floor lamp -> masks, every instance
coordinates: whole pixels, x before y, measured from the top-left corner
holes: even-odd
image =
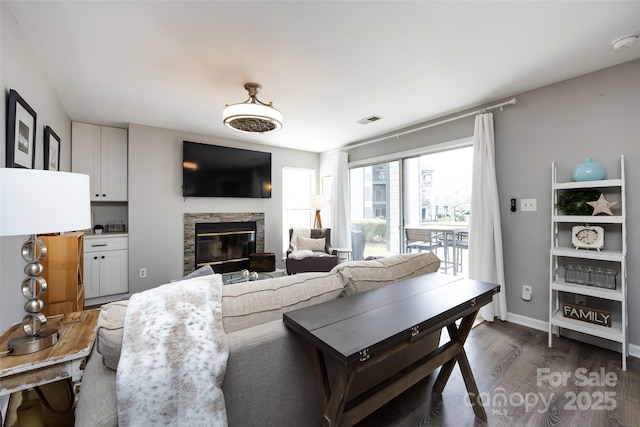
[[[313,228],[322,229],[322,222],[320,213],[322,209],[329,205],[329,197],[322,195],[312,195],[310,203],[312,208],[315,212],[315,216]]]
[[[58,340],[58,331],[54,328],[46,328],[47,318],[40,312],[44,305],[40,297],[47,291],[47,283],[40,275],[44,269],[40,261],[46,257],[46,245],[36,238],[38,234],[53,233],[77,230],[89,229],[91,224],[89,176],[65,172],[11,168],[1,168],[0,173],[0,236],[10,236],[31,235],[21,248],[22,258],[28,263],[23,270],[27,276],[21,283],[21,291],[27,301],[24,307],[26,314],[21,322],[24,334],[11,339],[7,350],[10,355],[21,355],[35,352],[54,345]]]

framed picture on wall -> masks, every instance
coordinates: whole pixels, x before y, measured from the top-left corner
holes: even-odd
[[[27,103],[15,90],[11,89],[9,93],[7,122],[6,159],[6,166],[11,167],[26,168],[33,169],[35,165],[36,125],[36,113]]]
[[[46,126],[44,132],[44,160],[43,164],[45,170],[59,171],[60,157],[60,139],[58,135],[48,126]]]

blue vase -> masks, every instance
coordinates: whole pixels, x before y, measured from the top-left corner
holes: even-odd
[[[605,170],[602,164],[595,162],[590,158],[587,158],[581,163],[575,166],[573,170],[572,177],[574,181],[585,181],[600,180],[604,179],[605,175]]]

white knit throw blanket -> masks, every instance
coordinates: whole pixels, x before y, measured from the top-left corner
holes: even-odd
[[[126,310],[122,349],[116,379],[118,422],[120,427],[135,426],[227,426],[225,405],[221,385],[224,378],[228,356],[228,341],[222,325],[222,313],[221,304],[222,284],[221,275],[212,275],[168,284],[132,296]]]

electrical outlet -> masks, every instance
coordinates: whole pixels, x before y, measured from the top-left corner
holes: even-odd
[[[580,295],[576,294],[575,297],[575,303],[578,305],[586,306],[587,304],[587,296],[583,295]]]
[[[530,285],[523,285],[522,288],[522,299],[526,301],[530,301],[532,298],[532,286]]]
[[[147,269],[145,268],[140,268],[139,271],[139,278],[146,278],[147,276]]]
[[[521,199],[521,211],[537,211],[537,199]]]

